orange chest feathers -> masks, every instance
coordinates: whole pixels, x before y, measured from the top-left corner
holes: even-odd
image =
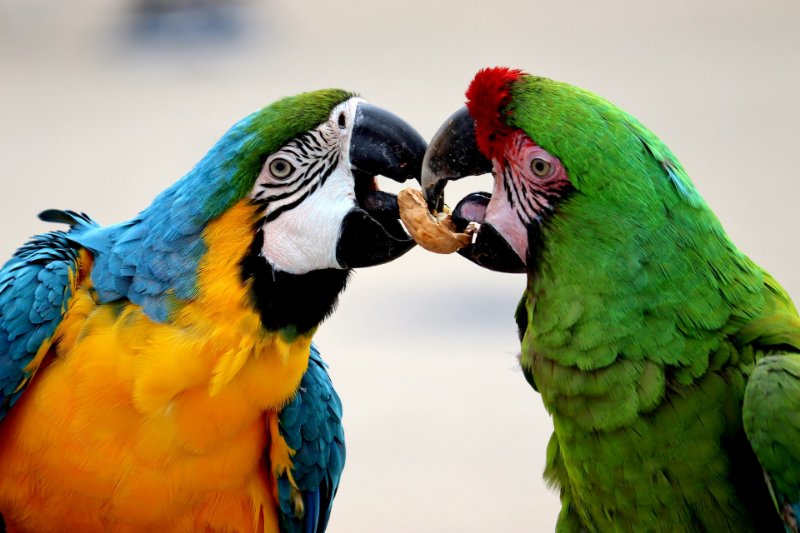
[[[284,345],[279,338],[261,339],[261,346],[227,342],[218,335],[206,336],[151,323],[135,305],[119,309],[104,305],[92,311],[74,345],[59,344],[57,357],[38,373],[0,427],[0,510],[10,523],[32,531],[119,531],[148,529],[162,531],[252,531],[263,520],[263,530],[277,530],[271,472],[265,454],[270,439],[268,418],[293,394],[308,362],[308,341]]]
[[[57,331],[49,357],[0,426],[0,510],[10,531],[70,531],[93,532],[130,531],[278,531],[273,471],[290,465],[269,465],[269,457],[289,457],[282,439],[269,431],[276,428],[276,413],[292,397],[308,364],[310,336],[301,336],[288,343],[279,335],[263,332],[257,314],[242,304],[247,297],[235,267],[249,237],[243,233],[238,243],[235,232],[249,229],[250,210],[235,208],[204,235],[209,246],[198,276],[199,298],[181,307],[166,325],[151,321],[138,306],[129,303],[97,305],[88,287],[77,290]]]

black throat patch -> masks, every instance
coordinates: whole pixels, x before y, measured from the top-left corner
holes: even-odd
[[[263,232],[258,230],[249,251],[241,262],[241,275],[244,282],[250,281],[254,305],[260,313],[262,324],[267,331],[278,331],[293,328],[297,334],[306,333],[319,324],[334,311],[340,294],[346,286],[351,270],[347,269],[324,269],[298,275],[275,270],[260,254],[263,243]]]

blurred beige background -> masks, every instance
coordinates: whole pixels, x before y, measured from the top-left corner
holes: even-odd
[[[464,89],[478,67],[505,64],[577,84],[603,95],[638,117],[672,147],[738,244],[800,299],[796,205],[800,184],[797,156],[800,82],[800,1],[548,2],[474,1],[332,2],[312,1],[228,3],[212,16],[208,11],[144,11],[132,1],[3,0],[0,4],[0,256],[6,257],[31,234],[49,229],[34,216],[48,207],[82,209],[106,224],[128,218],[192,166],[234,121],[283,95],[328,86],[348,88],[404,117],[429,139],[443,119],[461,104]],[[559,503],[541,478],[551,421],[516,367],[518,345],[512,316],[525,279],[482,271],[458,257],[433,256],[416,249],[392,265],[357,272],[337,311],[321,328],[317,337],[345,405],[348,460],[329,530],[336,532],[466,531],[552,531]],[[486,176],[450,187],[450,204],[466,192],[490,186]]]

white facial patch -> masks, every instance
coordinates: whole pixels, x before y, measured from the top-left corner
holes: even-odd
[[[267,159],[250,195],[253,200],[264,202],[263,244],[261,254],[274,268],[292,274],[303,274],[313,270],[329,268],[341,268],[336,258],[336,249],[344,218],[356,205],[355,186],[349,162],[349,144],[357,106],[363,99],[352,98],[334,108],[328,120],[317,128],[295,138]]]

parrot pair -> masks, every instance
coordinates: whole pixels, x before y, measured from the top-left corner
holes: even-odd
[[[468,194],[452,211],[456,229],[474,231],[471,242],[458,252],[483,268],[528,274],[527,288],[517,310],[523,373],[553,416],[554,430],[547,453],[546,479],[561,491],[560,531],[796,531],[800,481],[798,425],[793,413],[799,399],[800,317],[780,285],[734,246],[669,149],[637,120],[595,95],[572,86],[505,68],[479,71],[467,92],[467,105],[448,119],[428,145],[410,125],[346,92],[328,89],[283,99],[237,123],[190,172],[132,220],[105,228],[72,211],[45,211],[41,218],[71,227],[33,238],[0,270],[0,509],[8,531],[324,531],[345,460],[341,405],[311,338],[320,322],[332,311],[352,269],[392,261],[415,245],[399,222],[396,197],[377,189],[376,174],[400,181],[420,179],[430,210],[442,211],[446,181],[491,172],[494,192]]]
[[[800,491],[800,318],[792,301],[776,280],[735,247],[671,150],[637,120],[600,97],[570,85],[504,67],[480,70],[466,92],[467,105],[448,118],[430,142],[423,166],[422,184],[430,210],[440,210],[447,181],[492,172],[493,193],[472,193],[457,203],[452,215],[457,231],[479,224],[471,243],[458,252],[483,268],[527,274],[527,286],[516,313],[522,347],[520,361],[523,372],[551,415],[555,429],[547,449],[545,479],[560,491],[562,505],[556,531],[788,531],[797,533]]]
[[[102,228],[83,213],[50,210],[39,215],[46,221],[66,223],[70,228],[33,237],[0,271],[0,509],[8,532],[70,531],[75,532],[312,532],[325,530],[345,460],[342,407],[312,337],[320,322],[332,312],[353,268],[381,264],[401,256],[415,244],[399,223],[395,196],[377,189],[377,174],[400,181],[419,177],[427,143],[412,127],[394,115],[342,90],[322,90],[282,99],[236,123],[189,173],[161,194],[143,212],[126,222]]]

